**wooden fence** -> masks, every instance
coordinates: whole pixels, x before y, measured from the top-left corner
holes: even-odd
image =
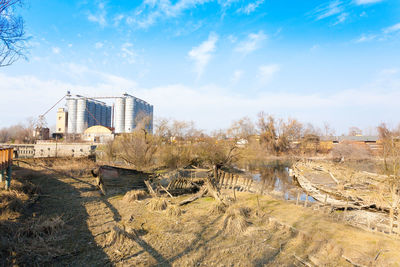
[[[12,166],[13,156],[13,148],[1,148],[0,146],[0,182],[4,182],[3,181],[5,177],[5,189],[9,190],[11,179]]]

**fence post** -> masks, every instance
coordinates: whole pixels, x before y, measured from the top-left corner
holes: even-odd
[[[299,205],[300,196],[300,192],[298,190],[297,194],[296,205]]]

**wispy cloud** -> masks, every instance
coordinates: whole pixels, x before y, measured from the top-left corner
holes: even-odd
[[[375,4],[376,3],[382,2],[384,0],[356,0],[353,2],[357,5]]]
[[[98,4],[98,12],[95,14],[89,13],[88,18],[89,21],[97,23],[101,26],[103,27],[107,25],[106,17],[107,13],[105,7],[105,3],[102,2]]]
[[[384,29],[383,30],[384,33],[386,34],[390,34],[396,32],[400,30],[400,23],[398,23],[396,24],[391,26]]]
[[[235,51],[242,53],[246,55],[254,51],[260,47],[263,41],[267,39],[267,35],[262,31],[257,32],[259,33],[253,33],[249,34],[245,40],[241,42],[236,46]]]
[[[363,34],[357,39],[353,41],[356,43],[360,43],[372,41],[374,40],[383,41],[387,40],[394,36],[396,33],[400,32],[400,23],[398,23],[391,26],[381,29],[381,31],[377,33],[373,34]]]
[[[60,54],[61,50],[59,47],[53,47],[52,50],[53,53],[56,54]]]
[[[343,4],[341,1],[337,0],[333,1],[332,1],[319,6],[315,10],[310,13],[314,16],[315,16],[316,20],[319,20],[327,18],[332,16],[337,15],[343,12],[344,10]]]
[[[372,35],[374,34],[367,35],[363,34],[362,36],[355,40],[356,43],[360,43],[372,41],[372,40],[376,39],[377,35]]]
[[[277,72],[280,70],[280,66],[276,64],[271,64],[267,65],[261,65],[258,70],[258,74],[257,76],[262,83],[265,84],[269,83]]]
[[[102,42],[96,42],[95,44],[95,48],[98,49],[102,48],[104,45]]]
[[[129,24],[135,25],[140,28],[147,28],[151,26],[161,19],[165,19],[173,17],[177,17],[187,10],[211,1],[212,0],[179,0],[174,4],[167,0],[145,0],[135,11],[133,15],[127,16],[126,21]]]
[[[216,44],[218,40],[218,36],[214,33],[211,33],[206,41],[202,42],[199,46],[194,47],[190,50],[188,54],[191,59],[195,62],[195,70],[198,76],[198,78],[202,75],[205,69],[205,68],[211,59],[212,58],[212,54],[216,49]]]
[[[253,12],[261,5],[264,3],[264,0],[258,0],[253,2],[252,2],[243,7],[238,9],[237,12],[246,14],[248,15]]]
[[[345,22],[349,15],[349,13],[346,13],[345,12],[341,13],[341,14],[337,16],[337,21],[334,23],[332,24],[335,25],[340,24]]]
[[[235,70],[232,77],[231,81],[234,85],[235,84],[238,82],[239,82],[243,75],[243,71],[241,70]]]
[[[121,50],[121,57],[125,59],[129,64],[131,64],[135,63],[136,59],[136,54],[133,48],[133,44],[128,42],[123,44],[122,43]]]

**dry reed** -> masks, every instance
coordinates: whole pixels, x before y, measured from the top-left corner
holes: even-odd
[[[166,212],[168,216],[180,216],[182,213],[182,211],[180,207],[176,205],[169,205],[167,208]]]
[[[143,190],[131,190],[124,195],[123,200],[124,202],[128,203],[139,200],[142,200],[148,197],[149,196],[147,192]]]
[[[250,209],[246,207],[242,207],[232,206],[228,208],[227,209],[224,215],[222,223],[222,228],[226,233],[234,235],[244,233],[247,229],[249,225],[249,223],[247,220],[248,216],[249,218]]]
[[[167,201],[163,198],[153,198],[149,201],[149,205],[150,210],[159,211],[165,210],[166,209],[168,205]]]

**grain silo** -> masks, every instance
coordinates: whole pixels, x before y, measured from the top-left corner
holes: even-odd
[[[104,126],[108,126],[106,125],[107,123],[107,105],[106,107],[105,103],[101,103],[101,113],[100,124]]]
[[[93,101],[89,100],[88,103],[88,127],[94,126],[95,124],[94,113],[95,115],[95,103]]]
[[[125,132],[128,133],[133,132],[134,128],[134,112],[135,98],[131,96],[128,95],[125,99]]]
[[[101,117],[101,104],[96,101],[95,104],[95,116],[94,114],[95,120],[95,124],[93,125],[100,125]]]
[[[111,115],[112,117],[111,111],[111,107],[109,106],[105,107],[107,108],[106,119],[106,125],[107,127],[111,127]]]
[[[68,116],[68,120],[67,131],[69,134],[73,134],[76,133],[76,125],[77,107],[77,99],[72,98],[68,98],[67,100]]]
[[[87,99],[83,98],[79,98],[77,101],[77,106],[76,125],[76,133],[81,134],[82,134],[87,127]]]
[[[125,98],[117,98],[115,102],[114,114],[115,124],[115,133],[123,133],[125,130]]]

